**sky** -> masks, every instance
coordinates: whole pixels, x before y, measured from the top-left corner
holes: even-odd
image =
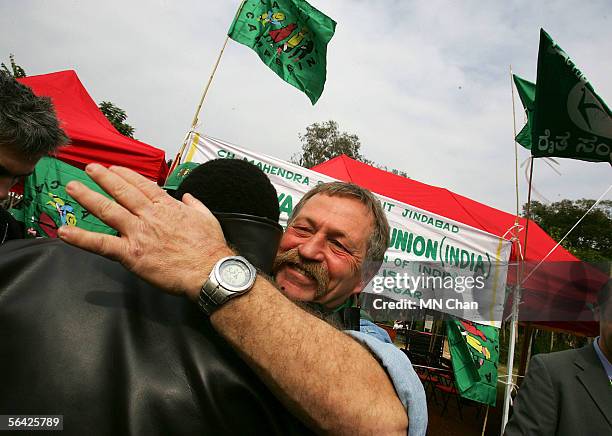
[[[379,164],[405,171],[411,179],[438,186],[511,213],[516,211],[515,152],[510,71],[535,82],[540,27],[544,28],[577,64],[609,107],[612,103],[612,3],[608,0],[503,1],[313,0],[309,3],[337,21],[336,32],[328,47],[327,81],[321,99],[312,107],[306,95],[281,80],[263,64],[251,49],[229,40],[201,112],[197,131],[286,161],[301,150],[299,135],[310,124],[335,119],[342,130],[359,135],[363,155]],[[74,68],[95,102],[110,101],[126,111],[137,139],[165,150],[168,159],[175,157],[191,122],[240,0],[141,0],[135,1],[45,0],[0,0],[0,59],[7,64],[10,52],[30,76]],[[559,159],[551,167],[540,159],[535,162],[532,198],[542,201],[599,197],[612,182],[612,170],[608,164]],[[524,168],[519,168],[520,205],[527,200],[527,183]],[[516,128],[518,132],[526,120],[515,92]],[[519,146],[518,160],[521,165],[530,154]]]

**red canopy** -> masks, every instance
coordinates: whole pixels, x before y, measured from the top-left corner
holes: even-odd
[[[67,163],[82,169],[89,163],[96,162],[106,166],[119,165],[132,169],[146,177],[159,183],[164,181],[168,171],[164,151],[120,134],[104,116],[79,79],[75,71],[71,70],[17,79],[22,83],[30,87],[36,95],[51,97],[62,126],[71,141],[70,145],[59,149],[57,157]]]
[[[342,155],[312,168],[318,172],[345,181],[352,182],[379,194],[460,222],[510,240],[516,216],[475,201],[446,189],[429,185],[384,171]],[[585,331],[575,321],[589,320],[590,311],[587,306],[595,302],[597,293],[603,284],[608,279],[607,275],[579,260],[560,245],[547,257],[545,262],[531,278],[521,285],[525,289],[521,306],[521,318],[530,321],[537,321],[541,325],[546,325],[545,320],[564,321],[553,323],[555,327],[571,331]],[[556,242],[532,220],[529,225],[526,259],[532,269],[555,247]],[[518,221],[523,228],[520,234],[521,246],[525,248],[525,230],[526,220],[522,218]],[[515,284],[515,271],[511,268],[508,275],[508,284]],[[514,245],[510,260],[515,261],[518,257]],[[542,314],[543,309],[549,311]]]
[[[511,231],[515,221],[515,216],[457,194],[445,188],[441,188],[429,185],[384,171],[342,155],[312,168],[316,171],[341,180],[353,182],[382,195],[460,222],[498,236],[503,236],[508,240],[512,236]],[[529,225],[529,241],[525,260],[540,261],[557,243],[533,221]],[[573,261],[578,260],[563,248],[559,246],[548,258],[549,261]],[[526,220],[522,218],[518,221],[523,228],[526,224]],[[517,259],[514,246],[510,259]],[[524,247],[524,229],[521,233],[521,243]]]

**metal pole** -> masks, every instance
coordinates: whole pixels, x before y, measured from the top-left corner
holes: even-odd
[[[516,204],[516,224],[518,224],[519,210],[519,192],[518,171],[519,166],[518,161],[518,145],[516,141],[516,135],[517,137],[516,128],[515,111],[514,92],[512,66],[510,64],[510,77],[512,97],[513,128],[514,147],[515,155],[515,182]]]
[[[529,221],[532,180],[534,161],[532,157],[529,181],[529,185],[527,209],[525,239],[523,254],[523,261],[517,261],[517,280],[513,297],[513,308],[511,322],[510,341],[510,345],[507,366],[508,370],[506,390],[504,397],[504,407],[502,419],[502,426],[500,435],[503,435],[504,430],[508,420],[510,399],[512,384],[512,377],[517,327],[518,329],[519,307],[521,296],[521,278],[523,274],[524,264],[526,257],[528,231]],[[516,252],[519,253],[520,240],[517,238],[516,242],[517,246]],[[516,233],[518,236],[518,227]]]
[[[533,173],[535,161],[533,155],[530,160],[530,170],[528,192],[528,197],[526,211],[526,217],[525,234],[523,250],[523,257],[526,261],[526,257],[528,242],[528,234],[530,218],[531,206],[531,199],[532,185]]]
[[[519,304],[521,293],[520,282],[516,284],[513,299],[513,308],[510,332],[510,342],[507,366],[507,372],[506,389],[504,397],[502,424],[500,435],[503,435],[506,424],[507,424],[509,412],[510,399],[512,387],[512,378],[514,359],[516,336],[516,330],[518,323]]]
[[[516,331],[518,324],[519,305],[521,296],[521,254],[519,228],[519,197],[518,174],[518,145],[516,141],[516,127],[514,97],[514,88],[512,70],[510,65],[510,78],[512,94],[513,124],[513,137],[515,149],[515,178],[516,200],[515,234],[514,238],[515,248],[515,255],[517,263],[516,268],[516,282],[513,294],[513,303],[510,334],[509,341],[509,349],[507,365],[506,387],[504,397],[502,422],[500,435],[503,435],[506,424],[508,420],[512,381],[516,335]],[[529,193],[529,199],[531,190],[531,176],[530,174]],[[531,170],[533,170],[533,159],[531,162]],[[527,233],[524,237],[526,241]]]

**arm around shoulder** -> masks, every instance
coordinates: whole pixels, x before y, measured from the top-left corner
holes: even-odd
[[[366,348],[342,332],[303,310],[283,296],[270,282],[260,277],[250,292],[226,304],[211,316],[212,325],[237,350],[268,386],[289,409],[317,431],[336,434],[406,434],[408,420],[405,409],[400,401],[386,372]]]

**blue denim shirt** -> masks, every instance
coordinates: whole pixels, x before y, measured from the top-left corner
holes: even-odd
[[[409,419],[409,436],[425,436],[428,422],[427,402],[424,388],[409,359],[404,353],[393,344],[387,332],[372,322],[365,319],[360,319],[360,332],[354,331],[344,331],[366,346],[379,361],[387,372],[394,386],[396,392],[403,405],[407,408]]]

